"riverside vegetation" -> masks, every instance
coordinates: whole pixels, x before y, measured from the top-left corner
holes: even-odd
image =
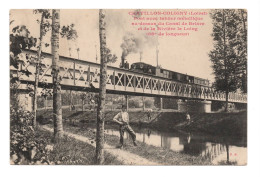
[[[147,120],[146,112],[141,111],[136,112],[129,112],[131,125],[159,130],[173,131],[174,130],[187,130],[197,132],[202,132],[218,136],[223,136],[221,135],[239,137],[245,141],[246,141],[247,124],[247,112],[227,113],[191,113],[192,120],[190,124],[187,124],[184,113],[174,112],[153,112],[151,121]],[[194,156],[173,151],[165,148],[149,145],[142,142],[138,142],[139,146],[137,147],[132,146],[131,142],[127,140],[124,150],[142,157],[154,162],[165,165],[213,165],[209,160]],[[94,144],[95,138],[95,131],[92,129],[87,129],[81,124],[91,124],[96,123],[96,113],[91,111],[77,112],[64,109],[64,114],[63,118],[65,131],[84,136],[90,138]],[[52,128],[52,121],[51,116],[52,110],[42,110],[38,112],[38,121],[42,124],[46,124]],[[118,136],[105,134],[105,141],[108,145],[115,146],[118,142]],[[112,118],[119,111],[108,111],[106,114],[106,124],[114,125]],[[117,159],[110,156],[106,163],[107,164],[121,164]],[[86,164],[92,164],[90,163],[82,162]],[[92,152],[94,153],[94,147]],[[79,160],[80,156],[78,156]]]

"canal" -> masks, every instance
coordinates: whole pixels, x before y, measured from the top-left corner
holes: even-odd
[[[158,147],[166,148],[176,152],[188,154],[194,156],[200,156],[210,161],[214,164],[219,165],[223,164],[246,165],[247,161],[247,145],[246,140],[239,138],[223,136],[211,136],[204,133],[196,133],[181,131],[166,132],[162,131],[147,129],[148,128],[143,129],[139,128],[139,129],[133,128],[136,132],[136,137],[138,141],[151,145]],[[118,136],[119,138],[119,131],[114,127],[106,126],[106,134]],[[127,139],[132,139],[127,132],[124,136]]]
[[[132,127],[136,133],[136,137],[137,141],[145,143],[152,146],[165,148],[177,152],[187,154],[193,156],[200,156],[206,160],[210,160],[213,164],[218,165],[230,164],[237,165],[247,165],[247,139],[239,137],[219,136],[208,135],[208,134],[201,132],[173,131],[160,131],[152,129],[139,127]],[[109,135],[120,136],[118,129],[118,126],[112,125],[105,125],[105,133]],[[79,126],[84,129],[94,129],[96,125],[92,123],[80,123],[75,126]],[[131,138],[126,131],[123,137],[130,140]]]

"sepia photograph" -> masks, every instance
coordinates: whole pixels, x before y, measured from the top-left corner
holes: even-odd
[[[226,9],[221,9],[9,9],[10,101],[10,165],[110,165],[167,166],[246,166],[248,162],[247,129],[248,57],[248,9]]]

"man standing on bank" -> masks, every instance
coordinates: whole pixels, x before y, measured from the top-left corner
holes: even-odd
[[[119,144],[118,148],[122,148],[123,147],[124,135],[125,130],[129,133],[132,138],[134,146],[137,146],[136,139],[136,135],[135,133],[129,124],[129,115],[126,110],[126,106],[124,105],[122,105],[122,109],[121,112],[116,115],[113,119],[113,121],[119,124],[120,126],[119,130],[120,134],[120,146]]]

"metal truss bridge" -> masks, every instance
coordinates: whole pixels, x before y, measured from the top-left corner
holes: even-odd
[[[129,95],[148,96],[171,97],[186,99],[193,99],[215,101],[225,101],[226,99],[224,93],[217,92],[214,88],[206,86],[202,86],[190,83],[183,83],[165,78],[129,70],[108,66],[107,69],[107,83],[106,87],[108,93],[112,93]],[[96,63],[60,56],[60,76],[62,89],[99,91],[100,65]],[[17,75],[22,83],[21,85],[22,89],[26,89],[26,83],[34,83],[35,74],[35,65],[28,62],[24,65],[20,64],[18,71],[11,67],[11,73]],[[39,86],[42,86],[43,84],[51,86],[52,84],[52,55],[47,53],[43,53],[44,57],[41,63],[42,69],[39,78]],[[236,93],[229,93],[229,102],[240,103],[247,103],[247,95]],[[22,54],[25,59],[26,55],[35,56],[37,55],[36,51],[27,50]],[[28,77],[20,71],[26,68],[33,74]]]

